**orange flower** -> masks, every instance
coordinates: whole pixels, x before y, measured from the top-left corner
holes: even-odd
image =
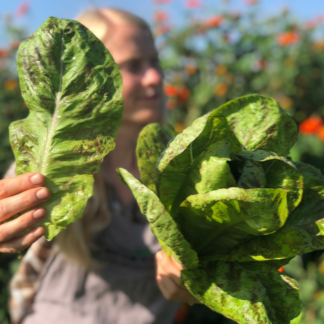
[[[219,84],[215,86],[214,91],[217,96],[223,96],[227,94],[228,90],[227,86],[224,84]]]
[[[186,319],[188,317],[189,311],[189,305],[186,303],[182,303],[180,307],[178,309],[176,313],[174,318],[174,322],[177,324],[183,323]]]
[[[180,123],[176,123],[174,127],[174,130],[178,133],[180,133],[184,130],[185,126],[183,122],[178,122]]]
[[[16,11],[16,15],[20,17],[21,17],[25,16],[28,11],[30,8],[30,4],[27,2],[25,1],[21,3],[18,7]]]
[[[11,91],[17,88],[18,86],[18,81],[14,79],[11,79],[7,80],[4,84],[4,88],[9,91]]]
[[[186,7],[189,8],[198,8],[202,6],[202,2],[198,0],[187,0],[185,4]]]
[[[281,267],[281,269],[280,267],[278,271],[282,273],[284,272],[284,266]]]
[[[222,75],[226,74],[227,71],[227,67],[224,65],[217,65],[215,69],[215,73],[218,75]]]
[[[215,16],[211,18],[210,18],[205,21],[204,26],[206,28],[210,28],[217,27],[221,25],[223,21],[223,17],[221,16]]]
[[[245,0],[245,5],[254,5],[258,3],[260,1],[258,0]]]
[[[319,139],[322,141],[324,141],[324,126],[321,126],[317,132],[316,135],[318,138]]]
[[[155,22],[160,23],[166,21],[168,18],[168,14],[166,12],[162,11],[159,11],[155,13]]]
[[[314,42],[312,45],[313,52],[314,51],[320,51],[324,49],[324,41],[316,41],[318,42]]]
[[[192,75],[196,73],[197,69],[197,67],[193,64],[187,64],[184,68],[186,72],[190,75]]]
[[[178,96],[177,95],[178,92],[176,87],[172,85],[166,85],[164,88],[165,94],[170,97]]]
[[[190,95],[190,90],[185,86],[179,86],[178,89],[177,93],[178,97],[179,100],[181,104],[183,104],[189,99]]]
[[[173,0],[154,0],[154,3],[157,4],[167,4],[171,2]]]
[[[288,31],[290,32],[285,32],[277,36],[277,43],[282,46],[293,45],[299,42],[299,37],[298,33],[293,31]]]
[[[324,19],[324,18],[321,14],[320,16],[318,16],[312,20],[307,21],[306,24],[306,28],[309,29],[309,30],[314,28],[323,23]]]
[[[299,132],[306,135],[314,134],[318,132],[321,127],[323,123],[322,117],[314,116],[312,117],[306,118],[299,126]]]
[[[158,27],[154,29],[154,35],[157,36],[161,36],[170,31],[171,27],[167,25],[162,25],[164,26],[158,26]]]
[[[173,100],[168,100],[166,103],[167,108],[170,110],[174,109],[177,105],[177,101],[172,99]]]
[[[4,58],[8,57],[8,51],[2,48],[0,48],[0,58]]]

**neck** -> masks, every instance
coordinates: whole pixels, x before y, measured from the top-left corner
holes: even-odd
[[[138,170],[136,158],[136,146],[138,137],[142,127],[141,125],[137,125],[129,124],[122,123],[118,131],[116,141],[116,148],[105,157],[103,166],[105,171],[107,171],[110,175],[112,171],[115,173],[116,168],[123,168],[132,173],[135,172],[138,176]]]

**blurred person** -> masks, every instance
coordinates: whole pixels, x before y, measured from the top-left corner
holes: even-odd
[[[119,167],[125,168],[136,177],[140,177],[135,154],[137,138],[142,128],[149,123],[156,122],[162,123],[165,119],[163,88],[163,78],[157,53],[149,26],[140,18],[125,11],[109,9],[87,11],[76,19],[90,29],[106,46],[119,66],[123,79],[124,112],[122,122],[116,138],[116,148],[105,157],[100,170],[95,176],[94,195],[89,200],[82,219],[70,225],[51,242],[47,242],[42,236],[45,232],[41,226],[25,234],[21,234],[28,228],[34,225],[45,216],[45,210],[36,206],[50,197],[50,193],[44,186],[44,178],[39,172],[14,176],[14,164],[7,172],[6,179],[0,181],[0,219],[2,220],[30,208],[35,208],[12,221],[0,225],[0,252],[18,252],[35,242],[28,250],[10,284],[11,291],[10,310],[13,324],[52,324],[56,323],[81,324],[126,324],[171,323],[180,302],[194,303],[198,302],[180,283],[181,265],[161,251],[157,240],[151,232],[145,216],[141,214],[132,193],[119,179],[115,170]]]

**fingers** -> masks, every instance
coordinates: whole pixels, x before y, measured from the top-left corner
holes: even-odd
[[[183,267],[173,259],[170,259],[164,251],[160,251],[156,253],[157,263],[157,268],[158,272],[164,273],[168,273],[168,275],[172,277],[173,281],[179,285],[180,287],[180,283],[181,271]]]
[[[156,277],[158,285],[165,298],[169,300],[181,302],[185,302],[191,305],[196,303],[200,303],[186,288],[180,285],[181,270],[184,268],[174,260],[170,259],[165,252],[161,251],[156,254],[157,273]]]
[[[5,198],[10,197],[24,191],[34,188],[39,187],[43,185],[45,181],[44,176],[39,173],[27,173],[15,177],[6,179],[0,180],[0,200]]]
[[[28,212],[17,218],[9,222],[0,225],[0,244],[10,240],[20,235],[28,229],[34,227],[45,215],[45,210],[42,208],[38,208]]]
[[[26,234],[20,237],[16,238],[13,239],[3,243],[0,243],[0,253],[15,253],[19,252],[23,250],[32,244],[41,237],[44,233],[44,229],[41,227],[37,227]]]
[[[46,201],[50,196],[50,191],[46,188],[35,188],[23,192],[14,196],[10,197],[0,200],[0,222],[1,222],[10,217],[25,210],[32,208],[37,205],[41,203]]]

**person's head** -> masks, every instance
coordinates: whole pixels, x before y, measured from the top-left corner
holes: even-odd
[[[164,115],[164,108],[163,86],[162,84],[163,78],[159,63],[158,56],[150,29],[146,22],[140,18],[132,14],[125,11],[113,9],[100,9],[88,11],[80,15],[76,19],[89,29],[100,39],[110,52],[116,62],[119,66],[123,79],[123,92],[124,104],[123,123],[130,124],[145,125],[152,122],[162,122]]]

